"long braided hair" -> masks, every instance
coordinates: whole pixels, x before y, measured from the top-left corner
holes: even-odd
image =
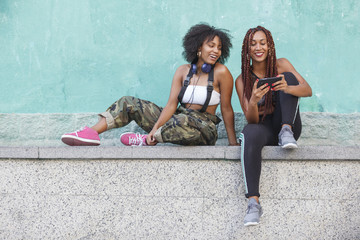
[[[265,33],[268,47],[268,55],[266,61],[267,61],[266,68],[266,73],[265,77],[273,77],[278,75],[276,64],[276,58],[275,45],[270,31],[261,26],[257,26],[256,28],[252,28],[248,30],[244,38],[242,46],[242,52],[241,56],[242,60],[241,69],[242,73],[242,77],[244,88],[244,95],[249,101],[251,97],[254,81],[252,81],[251,72],[252,68],[251,63],[251,58],[250,54],[251,44],[254,34],[258,31],[262,31]],[[262,118],[263,121],[265,117],[270,110],[272,105],[272,94],[270,90],[265,96],[265,112]]]

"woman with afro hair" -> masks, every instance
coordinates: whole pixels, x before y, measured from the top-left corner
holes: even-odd
[[[178,67],[173,78],[168,102],[164,108],[158,106],[151,102],[134,97],[128,96],[122,97],[101,114],[98,123],[91,127],[85,127],[72,133],[64,134],[61,138],[64,143],[73,146],[100,145],[99,134],[110,129],[122,127],[134,121],[149,134],[144,135],[136,133],[123,133],[120,138],[123,145],[154,145],[158,143],[172,143],[182,145],[215,145],[217,138],[217,130],[216,125],[221,121],[216,115],[217,106],[221,104],[221,110],[228,137],[229,145],[237,145],[234,127],[234,115],[231,103],[231,99],[233,88],[233,78],[227,67],[223,64],[229,56],[232,45],[227,30],[220,29],[204,24],[198,24],[191,27],[183,38],[183,55],[188,63]]]
[[[259,26],[258,27],[249,29],[244,38],[242,48],[242,59],[241,74],[236,80],[235,84],[241,106],[248,123],[244,128],[240,135],[241,145],[241,160],[246,191],[245,196],[249,199],[247,212],[244,221],[244,226],[257,225],[262,214],[262,209],[259,202],[259,184],[261,168],[261,151],[264,145],[279,145],[283,148],[297,148],[297,141],[301,132],[301,121],[298,109],[299,98],[311,96],[312,92],[311,88],[304,78],[298,73],[290,62],[284,58],[276,59],[275,46],[271,33],[263,27]],[[258,86],[259,79],[273,77],[281,77],[277,82]]]

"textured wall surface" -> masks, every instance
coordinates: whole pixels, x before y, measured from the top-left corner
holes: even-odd
[[[0,159],[0,217],[0,239],[94,239],[149,240],[188,239],[211,240],[246,239],[297,239],[301,240],[314,239],[359,239],[360,231],[359,158],[353,161],[333,160],[323,161],[275,160],[263,162],[260,191],[264,213],[259,226],[244,228],[243,221],[247,203],[245,196],[240,163],[236,161],[188,159],[184,160],[165,159],[159,160],[134,159],[110,160],[80,159],[62,160],[45,160]]]
[[[342,1],[332,0],[313,1],[309,0],[299,1],[295,0],[271,1],[217,1],[213,0],[193,2],[189,0],[177,1],[154,0],[150,1],[112,0],[105,1],[95,0],[64,1],[18,0],[0,0],[0,113],[58,113],[99,112],[123,95],[133,95],[153,101],[162,106],[166,103],[173,73],[177,67],[183,63],[181,41],[184,34],[190,26],[203,21],[218,27],[229,29],[233,37],[233,48],[227,64],[235,79],[240,73],[240,55],[242,39],[247,29],[261,24],[272,31],[277,49],[277,57],[287,57],[310,84],[315,95],[311,98],[302,100],[301,108],[305,111],[344,113],[359,112],[360,96],[355,86],[360,72],[356,65],[360,48],[356,41],[360,37],[359,16],[360,2],[355,0]],[[239,103],[234,90],[233,102],[235,111],[241,111]]]
[[[0,114],[0,146],[65,146],[60,140],[62,134],[74,131],[86,125],[91,126],[97,122],[97,115],[94,113],[79,113],[75,114]],[[346,114],[322,113],[308,113],[301,113],[303,126],[302,134],[299,140],[300,145],[339,145],[346,146],[355,145],[360,146],[360,113]],[[142,129],[137,126],[135,122],[133,122],[123,128],[110,130],[100,135],[101,143],[102,146],[118,146],[122,145],[119,139],[121,133],[130,131],[135,132],[145,133]],[[223,122],[218,125],[218,138],[217,145],[228,145],[226,131]],[[243,113],[236,113],[235,118],[235,127],[238,138],[246,122]]]

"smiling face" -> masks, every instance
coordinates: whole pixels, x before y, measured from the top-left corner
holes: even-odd
[[[252,59],[253,62],[262,62],[266,60],[268,55],[269,49],[269,45],[268,47],[266,36],[264,32],[262,31],[258,31],[254,33],[253,38],[250,44],[250,55]]]
[[[199,61],[200,60],[201,61],[212,65],[215,64],[221,55],[221,50],[222,46],[220,38],[217,36],[215,36],[212,40],[206,39],[208,40],[205,40],[201,47],[200,46],[199,50],[201,53]]]

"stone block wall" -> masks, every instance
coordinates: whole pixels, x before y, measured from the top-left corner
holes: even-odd
[[[0,114],[0,146],[64,146],[60,139],[61,135],[65,133],[74,131],[86,125],[91,126],[97,122],[97,114],[93,113],[59,114]],[[299,144],[304,145],[340,145],[344,146],[353,145],[360,145],[360,113],[344,114],[306,112],[301,114],[303,126],[302,134],[299,140]],[[100,135],[102,146],[120,146],[119,136],[124,132],[130,131],[144,133],[134,122],[123,128],[108,131]],[[246,119],[242,113],[235,113],[235,119],[237,135],[238,137],[246,123]],[[216,145],[227,145],[227,137],[224,124],[222,121],[218,126],[219,139]]]

